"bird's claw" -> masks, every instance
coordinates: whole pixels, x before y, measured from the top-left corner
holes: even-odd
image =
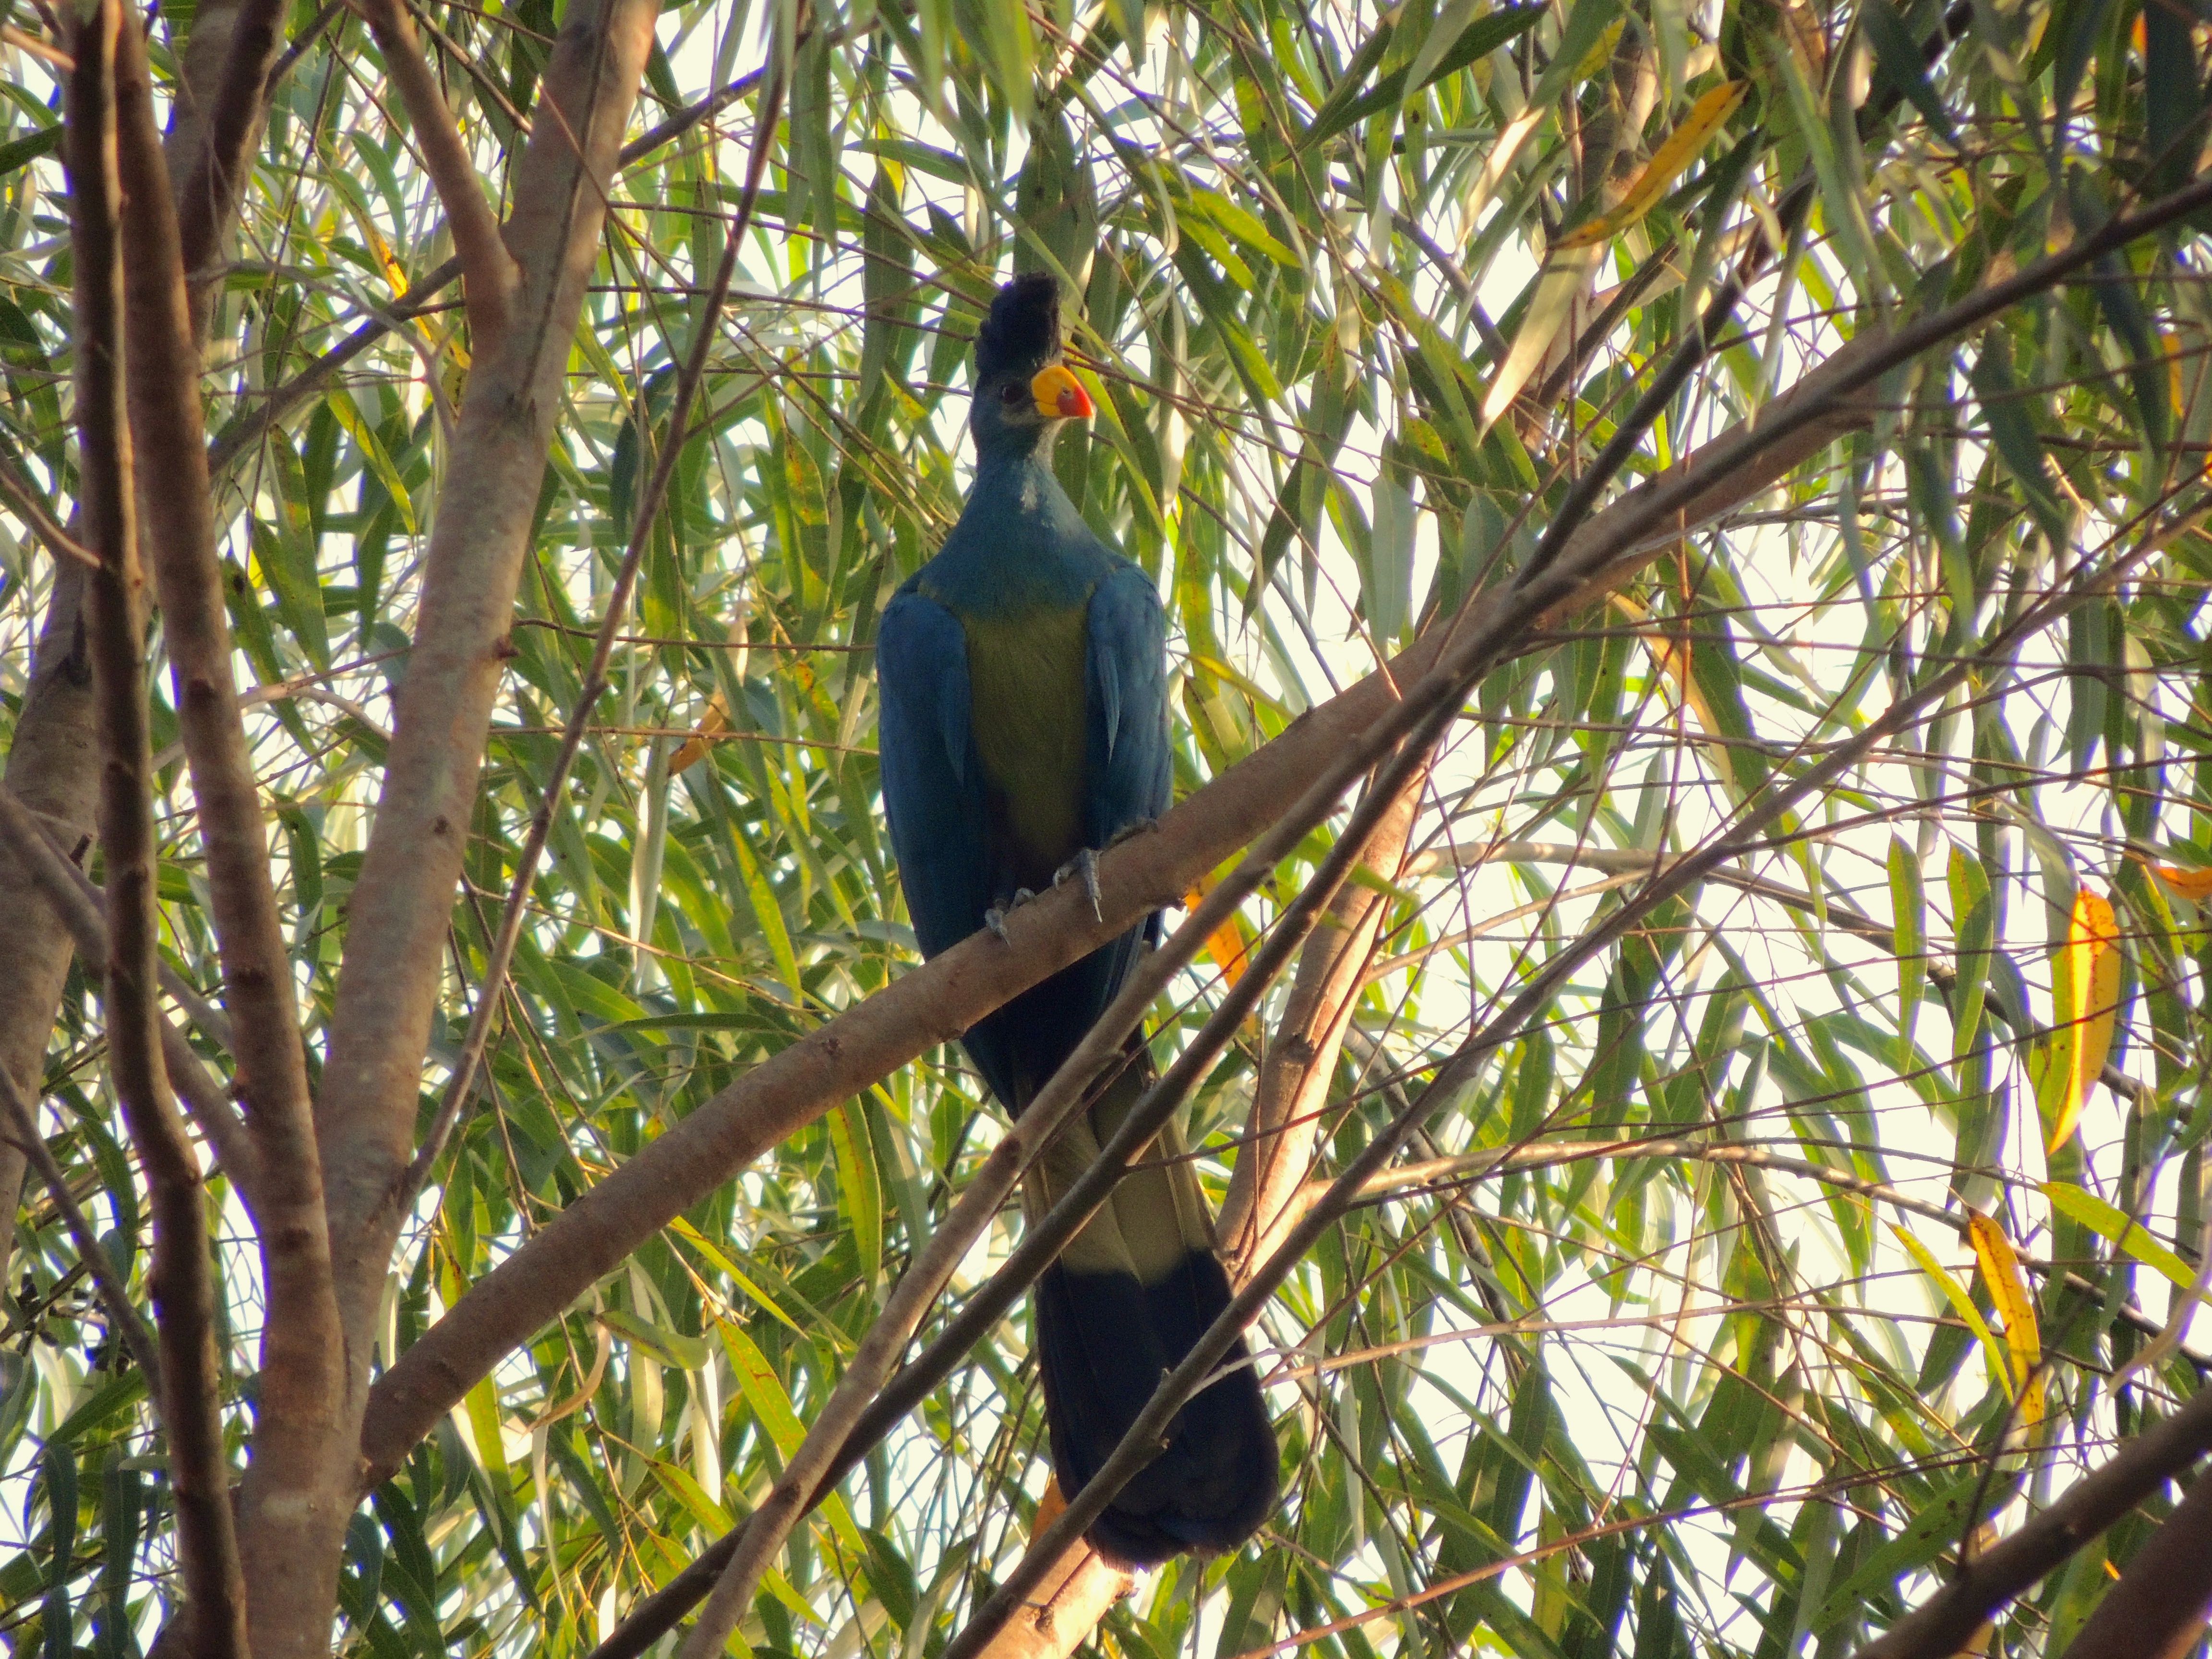
[[[1095,919],[1103,924],[1100,888],[1097,873],[1097,858],[1093,850],[1085,847],[1054,874],[1054,884],[1055,888],[1071,877],[1079,877],[1085,895],[1094,913]]]
[[[1003,943],[1012,943],[1005,923],[1011,912],[1032,901],[1036,896],[1030,889],[1020,888],[1013,891],[1004,908],[994,905],[985,911],[983,920],[984,927]]]

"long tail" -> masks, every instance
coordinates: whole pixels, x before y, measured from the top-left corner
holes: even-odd
[[[1036,1295],[1037,1338],[1054,1461],[1060,1488],[1072,1498],[1108,1458],[1158,1386],[1231,1300],[1202,1194],[1172,1127],[1155,1141],[1146,1166],[1131,1171],[1110,1200],[1039,1281]],[[1123,1489],[1087,1534],[1103,1555],[1129,1565],[1153,1565],[1182,1552],[1211,1555],[1236,1548],[1262,1524],[1277,1503],[1278,1450],[1264,1398],[1241,1337],[1222,1364],[1237,1366],[1190,1400],[1171,1425],[1167,1447]],[[1096,1157],[1147,1081],[1140,1062],[1126,1070],[1099,1103],[1073,1123],[1032,1173],[1027,1199],[1032,1214],[1039,1214]]]

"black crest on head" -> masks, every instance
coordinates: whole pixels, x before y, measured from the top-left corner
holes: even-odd
[[[1060,349],[1060,287],[1056,276],[1041,271],[1016,277],[1000,289],[978,334],[975,357],[977,384],[1012,370],[1042,366],[1047,359],[1057,356]]]

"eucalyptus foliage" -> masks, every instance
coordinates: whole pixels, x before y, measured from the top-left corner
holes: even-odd
[[[406,1230],[385,1298],[380,1365],[558,1211],[731,1079],[880,988],[916,960],[880,819],[870,645],[882,605],[950,526],[964,487],[966,362],[975,324],[1012,270],[1048,269],[1080,297],[1073,351],[1103,392],[1058,464],[1085,515],[1160,581],[1170,603],[1180,795],[1504,581],[1740,264],[1755,273],[1601,501],[1774,405],[1853,340],[1934,312],[2200,176],[2206,29],[2152,0],[817,0],[794,11],[728,2],[671,8],[638,131],[735,82],[736,93],[629,163],[571,364],[459,896],[421,1121],[427,1133],[653,457],[684,447],[574,778],[537,877],[486,1073]],[[1636,901],[1666,860],[1729,835],[1748,803],[1816,787],[1572,976],[1427,1122],[1424,1174],[1376,1192],[1299,1267],[1255,1334],[1285,1449],[1285,1503],[1253,1546],[1155,1573],[1098,1628],[1103,1650],[1249,1656],[1291,1638],[1321,1655],[1843,1655],[2198,1382],[2186,1346],[2106,1380],[2151,1339],[2199,1259],[2206,1220],[2204,935],[2187,877],[2212,865],[2204,586],[2210,220],[2182,220],[1887,374],[1784,475],[1549,621],[1468,702],[1432,774],[1328,1092],[1316,1177],[1325,1177],[1547,962]],[[959,1050],[946,1047],[782,1141],[509,1357],[362,1506],[348,1531],[339,1638],[349,1653],[583,1653],[765,1492],[913,1253],[1000,1128]],[[296,7],[204,382],[248,715],[313,1068],[329,1016],[453,428],[470,392],[459,308],[421,302],[451,249],[372,41],[344,8]],[[163,1465],[143,1380],[112,1340],[55,1207],[33,1176],[16,1211],[0,1350],[0,1639],[21,1655],[141,1652],[173,1595]],[[751,1650],[927,1659],[1019,1555],[1048,1479],[1027,1318],[1018,1311],[800,1528],[741,1630]],[[66,520],[75,489],[70,269],[52,65],[0,43],[0,459]],[[43,1124],[112,1249],[143,1280],[145,1212],[106,1077],[98,978],[72,979],[47,1053]],[[495,201],[559,19],[552,0],[430,6],[427,46]],[[2110,895],[2124,963],[2108,1085],[2048,1152],[2037,1090],[2055,1024],[2054,967],[2079,889]],[[212,993],[217,974],[198,839],[165,675],[154,680],[164,950]],[[1988,1651],[2057,1653],[2162,1511],[2124,1522],[2002,1615]],[[690,428],[665,428],[769,86],[788,86]],[[222,1352],[240,1466],[253,1425],[258,1258],[218,1173]],[[1334,842],[1324,825],[1154,1012],[1164,1059]],[[0,743],[8,740],[54,563],[0,499]],[[1218,1197],[1242,1136],[1283,991],[1194,1099],[1187,1135]],[[1741,95],[1645,211],[1620,210],[1706,94]],[[1991,1213],[2027,1264],[2031,1317],[1961,1234],[1966,1206]],[[154,21],[156,86],[167,89],[190,8]],[[1897,730],[1869,731],[1960,664],[1969,671]],[[957,1283],[986,1277],[1019,1225],[1011,1214]],[[2014,625],[2046,595],[2079,601],[2045,627]]]

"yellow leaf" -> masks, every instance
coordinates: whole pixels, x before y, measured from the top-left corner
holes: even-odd
[[[1747,90],[1747,82],[1730,81],[1705,93],[1653,155],[1618,205],[1562,236],[1553,246],[1560,250],[1603,242],[1645,216],[1737,106]]]
[[[388,245],[373,227],[367,227],[371,253],[378,261],[394,295],[404,294],[409,286],[406,272]]]
[[[2008,1398],[2015,1397],[2009,1354],[1996,1334],[1992,1332],[1968,1291],[1909,1229],[1892,1223],[1892,1230],[1923,1272],[1939,1286],[1954,1311],[1981,1343],[1991,1368],[2004,1387]]]
[[[1625,28],[1626,18],[1620,18],[1606,26],[1596,42],[1577,66],[1577,78],[1586,80],[1595,76],[1609,64]]]
[[[2052,952],[2053,1030],[2042,1060],[2036,1092],[2048,1130],[2047,1152],[2054,1152],[2072,1137],[2091,1085],[2100,1076],[2110,1049],[2118,1010],[2121,963],[2116,915],[2109,901],[2084,886],[2076,892],[2065,942]]]
[[[2039,1371],[2041,1355],[2039,1329],[2033,1304],[2016,1257],[2001,1226],[1993,1218],[1970,1208],[1967,1212],[1972,1244],[1994,1303],[2002,1319],[2018,1389],[2021,1421],[2031,1427],[2040,1422],[2045,1413],[2043,1385]]]

